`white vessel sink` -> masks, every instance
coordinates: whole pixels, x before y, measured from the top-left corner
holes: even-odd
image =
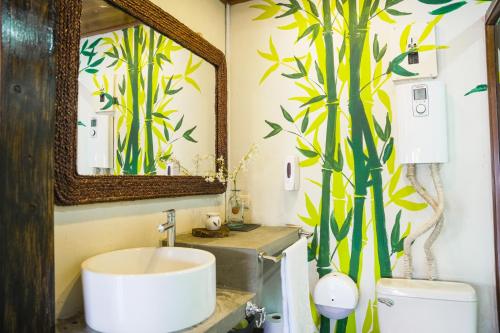
[[[202,250],[177,247],[165,247],[161,248],[142,248],[121,250],[102,254],[91,258],[82,263],[82,276],[86,324],[93,329],[102,332],[164,333],[180,330],[197,324],[211,316],[215,309],[216,299],[215,257],[210,253]]]

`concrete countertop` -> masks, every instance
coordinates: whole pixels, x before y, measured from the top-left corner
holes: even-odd
[[[193,247],[230,248],[234,248],[254,250],[258,253],[263,252],[270,254],[274,254],[282,250],[287,247],[298,239],[299,228],[291,227],[263,226],[248,232],[231,231],[228,237],[222,238],[205,238],[195,237],[190,234],[181,234],[176,236],[176,245]]]
[[[187,329],[177,332],[182,333],[226,333],[243,319],[245,318],[245,313],[246,303],[253,300],[255,296],[254,293],[218,288],[217,291],[217,298],[216,309],[214,313],[211,317],[197,325]],[[86,326],[83,315],[79,315],[72,318],[62,320],[58,320],[56,328],[56,333],[95,333],[97,332]]]

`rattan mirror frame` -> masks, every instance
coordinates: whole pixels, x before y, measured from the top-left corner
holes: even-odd
[[[158,198],[216,194],[224,193],[226,187],[219,183],[208,183],[200,176],[86,176],[77,174],[77,118],[80,21],[82,0],[58,0],[57,7],[56,56],[56,111],[55,156],[55,196],[57,205],[74,205],[94,203]],[[121,9],[183,46],[216,67],[216,134],[215,151],[217,156],[223,156],[227,162],[227,71],[224,53],[162,9],[147,0],[106,0]]]

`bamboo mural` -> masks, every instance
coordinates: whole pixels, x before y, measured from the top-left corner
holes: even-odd
[[[173,156],[173,144],[180,140],[196,143],[194,136],[196,125],[184,131],[185,116],[175,109],[169,109],[169,105],[184,87],[180,85],[184,83],[201,93],[200,84],[191,76],[204,64],[202,60],[195,61],[193,54],[151,28],[141,25],[133,27],[114,32],[109,36],[89,38],[82,41],[80,73],[92,75],[96,89],[95,95],[104,95],[106,102],[101,111],[114,109],[118,112],[116,161],[115,174],[135,175],[139,174],[156,175],[159,169],[165,170],[167,161]],[[114,96],[115,92],[110,89],[110,79],[105,74],[100,81],[97,75],[106,68],[112,69],[118,77],[118,96]],[[189,58],[186,63],[184,73],[177,72],[172,59],[175,52],[189,53]],[[99,53],[98,48],[105,50]],[[97,54],[99,59],[94,61]]]
[[[381,36],[370,32],[371,23],[376,20],[394,24],[394,18],[411,14],[394,8],[405,0],[363,0],[338,0],[334,1],[312,0],[294,0],[282,1],[264,0],[250,6],[260,12],[254,20],[277,20],[284,22],[278,29],[296,31],[298,49],[307,51],[301,55],[296,54],[281,56],[272,38],[269,39],[269,51],[258,51],[259,55],[271,64],[261,78],[261,85],[273,73],[278,72],[303,92],[303,96],[291,96],[290,100],[299,103],[294,112],[281,105],[281,116],[285,121],[265,121],[270,128],[266,140],[281,133],[292,134],[296,140],[297,150],[303,157],[301,167],[320,167],[321,180],[308,179],[321,190],[320,203],[315,205],[309,195],[305,193],[305,206],[309,216],[298,215],[301,220],[314,229],[314,235],[309,247],[309,260],[316,262],[318,276],[322,277],[333,269],[347,273],[359,286],[363,267],[363,251],[368,239],[373,237],[375,269],[372,275],[375,281],[382,277],[392,277],[393,267],[402,254],[404,238],[410,233],[410,222],[404,220],[404,210],[417,211],[426,208],[426,203],[411,201],[415,190],[410,186],[399,186],[402,169],[396,165],[392,121],[391,99],[383,87],[393,74],[409,78],[416,75],[404,65],[410,52],[424,52],[445,47],[425,44],[426,39],[444,14],[451,12],[463,6],[465,1],[452,3],[448,0],[418,0],[424,4],[438,7],[429,13],[434,16],[420,36],[417,45],[408,49],[408,37],[413,24],[408,24],[401,35],[400,52],[389,59],[386,44]],[[370,299],[361,328],[356,327],[355,314],[336,323],[335,332],[378,332],[377,306]],[[398,210],[389,234],[386,209],[392,205]],[[331,332],[330,320],[322,317],[319,323],[320,332]],[[401,234],[402,222],[406,222],[406,230]],[[375,107],[375,99],[383,108]],[[330,245],[334,238],[335,246]],[[373,231],[372,237],[367,233]]]

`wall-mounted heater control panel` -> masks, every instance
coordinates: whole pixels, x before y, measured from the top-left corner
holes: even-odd
[[[396,85],[396,98],[397,102],[394,114],[397,126],[396,143],[397,155],[400,163],[406,164],[431,163],[443,163],[448,161],[448,153],[446,99],[445,86],[443,82],[432,80],[427,81],[419,81]]]
[[[113,116],[97,114],[90,119],[89,140],[89,158],[90,166],[96,168],[113,168]]]

